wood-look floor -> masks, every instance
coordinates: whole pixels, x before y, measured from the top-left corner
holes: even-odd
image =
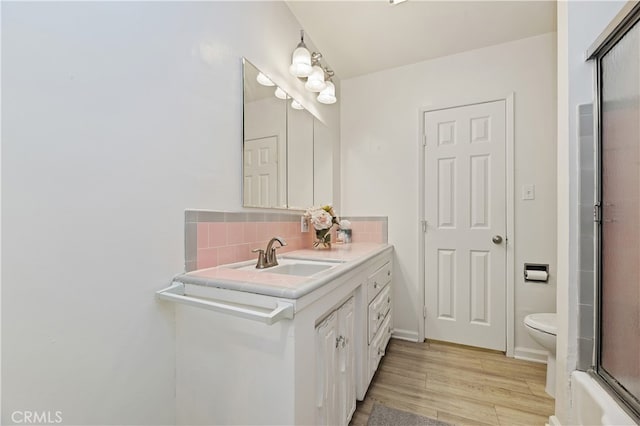
[[[405,411],[411,412],[457,425],[531,425],[544,426],[554,411],[554,400],[544,392],[547,365],[508,358],[498,352],[434,341],[415,343],[392,339],[370,386],[364,401],[358,403],[350,425],[366,425],[374,402]]]

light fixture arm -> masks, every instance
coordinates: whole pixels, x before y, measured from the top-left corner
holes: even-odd
[[[319,52],[313,52],[311,55],[311,59],[312,65],[320,65],[320,60],[322,59],[323,55]]]
[[[335,75],[334,71],[327,67],[323,67],[323,68],[325,75],[325,80],[328,81]]]
[[[300,41],[297,46],[296,48],[298,48],[302,47],[306,49],[306,46],[304,42],[304,30],[300,30]]]

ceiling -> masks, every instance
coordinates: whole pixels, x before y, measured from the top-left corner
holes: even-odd
[[[329,1],[295,0],[286,3],[305,31],[324,56],[326,64],[333,68],[338,79],[346,79],[382,70],[550,32],[556,31],[556,1],[440,1],[410,0],[397,5],[391,5],[388,0],[350,1]]]

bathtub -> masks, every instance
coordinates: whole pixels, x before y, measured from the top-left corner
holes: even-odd
[[[579,371],[574,371],[571,375],[571,391],[572,397],[571,418],[576,425],[583,425],[587,426],[598,425],[638,425],[601,386],[596,380],[587,373]]]

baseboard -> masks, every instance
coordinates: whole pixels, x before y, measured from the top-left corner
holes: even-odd
[[[521,347],[516,347],[514,353],[514,358],[524,360],[542,363],[547,363],[548,351],[527,348]]]
[[[419,342],[418,333],[417,331],[413,331],[400,329],[394,329],[392,333],[392,337],[397,339],[410,341],[413,342]]]
[[[562,426],[558,418],[554,415],[549,417],[549,426]]]

